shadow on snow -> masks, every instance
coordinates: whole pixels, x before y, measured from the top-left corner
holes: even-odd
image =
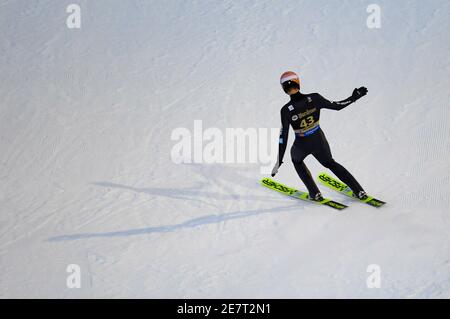
[[[186,221],[179,224],[163,226],[142,228],[136,229],[117,231],[98,233],[83,233],[57,236],[46,239],[51,242],[68,241],[93,238],[116,237],[124,237],[157,233],[165,233],[177,231],[182,229],[198,227],[199,226],[224,222],[230,220],[238,219],[268,213],[274,213],[289,210],[297,210],[302,208],[297,203],[293,205],[280,207],[242,211],[236,211],[229,213],[218,215],[208,215]],[[196,186],[181,189],[159,188],[138,188],[130,186],[107,182],[97,182],[92,184],[99,186],[124,189],[139,193],[145,193],[158,196],[164,196],[172,199],[193,200],[197,200],[193,197],[205,197],[209,199],[224,200],[255,200],[267,202],[268,201],[278,201],[276,200],[270,200],[270,197],[264,196],[229,194],[223,194],[199,190]],[[298,200],[290,199],[296,202]]]

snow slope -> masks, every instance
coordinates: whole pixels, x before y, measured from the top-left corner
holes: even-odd
[[[449,89],[450,85],[450,2],[444,0],[422,1],[377,1],[382,10],[382,28],[369,30],[366,25],[368,1],[269,1],[208,1],[80,0],[82,29],[66,28],[66,7],[75,1],[45,0],[1,0],[0,5],[0,220],[0,297],[77,298],[81,297],[178,298],[298,298],[302,297],[361,298],[450,298],[450,163]],[[380,210],[350,201],[322,188],[324,193],[352,206],[344,213],[335,213],[331,209],[284,198],[259,186],[260,164],[175,164],[171,159],[171,133],[177,127],[193,128],[194,120],[203,120],[203,127],[232,128],[278,128],[280,107],[288,100],[278,85],[279,74],[290,69],[301,74],[303,92],[318,92],[330,99],[345,99],[356,86],[367,85],[370,94],[341,112],[322,111],[321,123],[336,159],[350,169],[369,192],[390,203]],[[276,178],[282,182],[302,188],[288,155]],[[81,289],[69,289],[66,285],[68,264],[81,266]],[[369,264],[379,264],[381,271],[381,289],[368,289],[366,282]],[[306,161],[315,176],[323,169],[310,157]]]

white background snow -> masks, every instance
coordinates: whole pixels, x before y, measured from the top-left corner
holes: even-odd
[[[277,1],[135,0],[119,1],[1,0],[0,5],[0,297],[86,298],[115,297],[142,298],[348,298],[450,298],[450,124],[449,95],[450,79],[450,2],[445,0],[415,1]],[[370,193],[389,203],[378,210],[322,188],[324,194],[351,206],[342,214],[329,208],[292,200],[259,186],[260,164],[174,164],[170,155],[174,142],[170,138],[172,130],[180,126],[192,129],[194,120],[202,120],[205,127],[279,128],[279,109],[288,99],[279,86],[279,75],[288,69],[300,73],[303,92],[317,92],[334,101],[348,97],[356,86],[367,86],[370,94],[341,112],[322,111],[321,124],[337,161],[347,167]],[[288,154],[276,180],[304,189],[294,170]],[[81,6],[81,29],[66,28],[66,7],[73,2]],[[381,29],[368,29],[366,8],[373,2],[381,6]],[[68,264],[81,266],[81,289],[69,289],[66,285]],[[381,289],[369,289],[366,284],[370,263],[381,267]],[[323,170],[312,157],[305,161],[315,176]]]

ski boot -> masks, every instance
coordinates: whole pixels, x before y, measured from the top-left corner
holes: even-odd
[[[359,190],[361,191],[355,192],[357,193],[353,192],[352,196],[360,200],[364,200],[368,198],[368,196],[364,190]]]
[[[321,193],[319,192],[318,192],[312,196],[310,193],[308,196],[308,198],[311,200],[319,202],[323,201],[323,197]]]

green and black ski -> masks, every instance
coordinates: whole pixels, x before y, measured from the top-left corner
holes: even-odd
[[[346,205],[339,203],[329,199],[325,198],[321,201],[316,201],[309,199],[307,192],[303,192],[290,187],[284,185],[272,180],[269,178],[265,178],[261,180],[261,184],[266,187],[286,195],[292,197],[299,199],[317,204],[324,205],[331,207],[338,210],[341,210],[347,207]]]
[[[363,200],[360,200],[357,198],[353,196],[353,193],[351,189],[345,184],[337,179],[332,177],[325,173],[321,173],[318,177],[318,179],[321,183],[334,190],[340,193],[352,198],[368,204],[375,207],[380,207],[387,203],[370,196]]]

